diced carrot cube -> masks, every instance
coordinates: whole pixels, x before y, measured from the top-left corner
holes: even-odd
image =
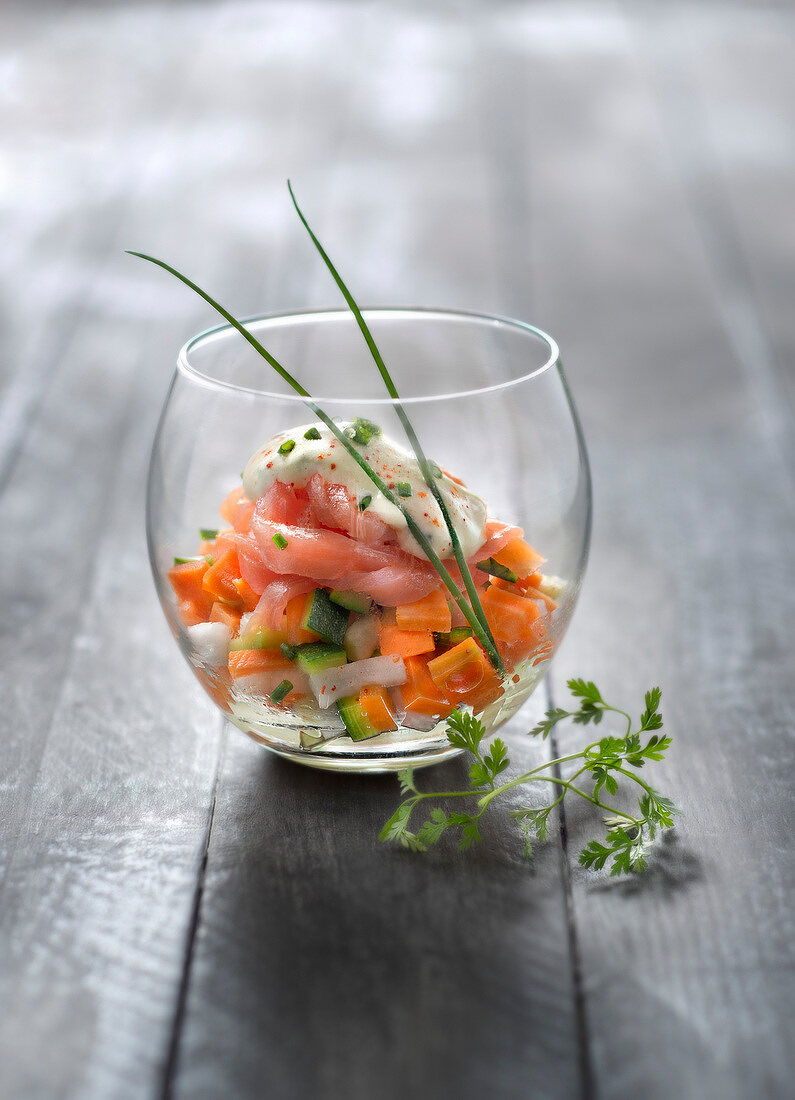
[[[190,561],[174,565],[167,571],[167,576],[179,600],[195,600],[203,596],[202,581],[209,567],[207,562],[203,557],[195,561]]]
[[[557,608],[557,602],[534,585],[530,584],[531,578],[520,579],[515,583],[508,582],[501,578],[494,577],[490,580],[492,585],[503,590],[531,599],[540,601],[544,603],[547,615]],[[539,577],[542,575],[537,573],[531,577]]]
[[[496,561],[512,571],[520,578],[526,577],[535,571],[538,565],[545,560],[535,549],[522,539],[517,538],[510,541],[499,551],[493,555]]]
[[[202,622],[206,622],[210,613],[209,605],[209,601],[205,600],[197,600],[187,599],[179,601],[178,608],[178,612],[183,623],[187,626],[192,626]]]
[[[250,586],[243,577],[241,577],[232,582],[238,593],[243,605],[243,610],[247,612],[255,610],[259,603],[260,597]]]
[[[243,608],[243,600],[236,584],[241,580],[237,553],[235,549],[230,549],[217,558],[204,575],[202,586],[204,590],[213,600],[217,600],[236,608]]]
[[[473,691],[486,679],[490,678],[494,673],[483,652],[473,638],[468,638],[428,662],[428,672],[438,688],[447,695],[459,698]]]
[[[480,713],[485,707],[494,702],[504,694],[504,687],[500,677],[495,674],[483,682],[472,692],[462,700],[471,706],[475,714]]]
[[[359,693],[358,701],[363,713],[372,726],[380,732],[397,729],[397,724],[390,697],[386,689],[380,685],[371,685],[363,688]]]
[[[238,633],[240,625],[241,616],[242,612],[216,600],[212,607],[209,620],[211,622],[220,622],[229,626],[233,637]]]
[[[396,606],[396,624],[401,630],[420,631],[450,632],[451,627],[451,611],[443,590],[439,588],[419,600],[412,603]]]
[[[382,622],[379,629],[380,648],[382,655],[395,655],[405,658],[431,652],[435,649],[434,638],[429,630],[410,631],[401,629],[396,625]]]
[[[507,591],[495,585],[490,585],[482,597],[482,606],[495,640],[509,642],[527,636],[534,620],[540,617],[540,612],[534,601]]]
[[[291,679],[287,674],[295,670],[295,663],[289,660],[278,650],[258,649],[230,651],[228,662],[230,675],[235,679],[263,672],[277,672],[284,673],[284,678]]]
[[[523,585],[524,594],[527,598],[544,602],[548,615],[557,608],[558,604],[555,600],[536,587],[524,582]]]
[[[455,707],[441,693],[428,672],[425,660],[419,656],[405,658],[407,681],[400,688],[401,699],[405,710],[445,719]]]

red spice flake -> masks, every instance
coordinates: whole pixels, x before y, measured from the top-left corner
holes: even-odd
[[[321,695],[325,694],[326,689],[324,685],[321,689]]]
[[[434,517],[433,522],[436,527],[438,527],[440,526],[439,522],[437,518],[435,518]]]
[[[425,498],[427,495],[427,493],[423,491],[419,491],[418,496],[421,498]]]
[[[266,468],[269,469],[273,466],[273,462],[271,461],[266,464]]]
[[[515,684],[519,682],[521,677],[517,674],[512,677],[512,682]]]
[[[337,469],[336,468],[336,463],[331,463],[330,465],[330,469],[333,470]]]

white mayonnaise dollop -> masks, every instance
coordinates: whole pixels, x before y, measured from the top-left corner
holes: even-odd
[[[367,507],[395,531],[398,544],[413,556],[424,557],[422,550],[409,530],[404,514],[382,494],[327,426],[319,422],[298,426],[275,436],[249,459],[243,477],[243,490],[250,500],[261,497],[276,480],[297,487],[305,486],[314,473],[319,473],[325,481],[343,485],[357,502],[369,496],[373,498]],[[400,501],[441,559],[452,556],[451,539],[439,506],[424,480],[415,456],[380,434],[371,437],[366,444],[352,444],[386,485],[397,495],[397,485],[408,485],[411,492]],[[484,542],[484,528],[487,518],[487,506],[481,498],[444,474],[435,480],[459,538],[465,557],[471,557]],[[296,444],[288,453],[280,454],[278,449],[289,439]],[[313,427],[320,435],[320,439],[304,439],[305,433]],[[340,430],[352,427],[348,422],[339,422]]]

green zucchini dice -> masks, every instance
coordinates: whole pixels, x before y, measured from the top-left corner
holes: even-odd
[[[348,735],[355,741],[361,741],[378,735],[378,730],[374,728],[365,715],[359,703],[357,696],[349,696],[337,701],[337,705],[339,713],[345,725]]]
[[[266,628],[262,628],[243,634],[230,643],[230,650],[269,649],[278,650],[285,639],[283,632]]]
[[[320,642],[302,644],[297,649],[295,658],[300,668],[309,673],[318,673],[334,667],[339,667],[347,663],[346,651],[342,646]]]
[[[301,626],[305,629],[313,631],[326,640],[339,646],[343,644],[349,616],[348,611],[332,601],[326,589],[318,588],[311,595],[307,602],[301,622]]]
[[[435,633],[435,639],[438,645],[450,648],[471,637],[473,633],[471,629],[467,627],[452,628],[448,633]]]
[[[372,599],[368,596],[358,592],[347,590],[330,590],[329,597],[332,602],[347,610],[356,612],[360,614],[368,614],[372,607]]]

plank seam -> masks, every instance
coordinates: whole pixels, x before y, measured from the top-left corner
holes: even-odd
[[[565,902],[567,933],[574,999],[574,1011],[578,1050],[582,1100],[592,1100],[596,1097],[595,1078],[591,1056],[590,1033],[584,984],[584,973],[575,916],[565,805],[562,801],[558,807],[561,877]],[[550,677],[545,677],[545,689],[548,709],[554,709],[555,703]],[[557,758],[561,753],[557,737],[554,728],[550,734],[552,757]],[[557,779],[562,779],[560,766],[556,764],[552,770]]]
[[[227,740],[227,722],[223,720],[213,785],[201,853],[183,954],[183,961],[164,1069],[161,1096],[162,1100],[171,1100],[174,1094],[174,1087],[179,1058],[180,1042],[187,1012],[187,1004],[194,953],[199,929],[210,847],[221,775]]]

